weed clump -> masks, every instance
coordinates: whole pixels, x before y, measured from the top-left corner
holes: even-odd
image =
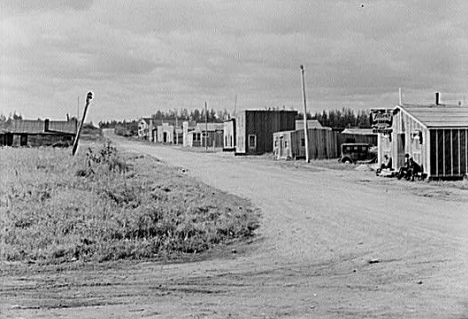
[[[248,202],[237,197],[214,190],[149,157],[121,155],[109,142],[99,148],[89,147],[86,152],[72,157],[63,149],[2,149],[0,154],[9,170],[3,172],[0,193],[0,261],[36,261],[47,263],[74,261],[99,261],[167,257],[203,252],[217,245],[252,236],[258,225],[258,215]]]

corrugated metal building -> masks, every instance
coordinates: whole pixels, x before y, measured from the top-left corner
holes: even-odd
[[[297,111],[287,110],[244,110],[246,111],[239,112],[236,118],[236,133],[237,137],[236,142],[236,155],[258,155],[274,151],[273,150],[273,133],[281,131],[295,130],[295,119],[297,115]]]
[[[385,154],[392,157],[395,170],[404,165],[404,155],[407,153],[419,164],[423,165],[423,169],[430,179],[455,179],[465,177],[468,172],[468,107],[449,105],[436,104],[432,105],[423,105],[405,104],[397,106],[393,109],[393,121],[390,133],[380,133],[378,141],[379,151],[379,163]]]

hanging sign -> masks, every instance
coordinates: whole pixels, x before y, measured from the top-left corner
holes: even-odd
[[[392,127],[393,121],[393,110],[381,109],[377,109],[379,110],[371,110],[370,117],[370,123],[373,129],[373,133],[378,133],[389,134],[393,131]]]

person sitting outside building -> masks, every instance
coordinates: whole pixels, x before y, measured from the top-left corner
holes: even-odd
[[[412,182],[413,180],[414,182],[414,177],[420,173],[422,173],[422,169],[420,165],[413,160],[413,158],[410,158],[409,161],[409,170],[408,174]]]
[[[410,159],[411,159],[410,155],[407,153],[406,155],[405,153],[404,165],[401,167],[400,168],[398,174],[397,173],[397,178],[400,179],[403,177],[405,177],[405,179],[409,180],[411,176],[410,175],[410,167],[411,163]]]
[[[390,157],[386,154],[385,153],[383,163],[381,165],[381,169],[392,169],[392,158]]]
[[[381,175],[383,170],[387,170],[387,172],[388,173],[383,175],[388,176],[393,176],[393,173],[388,171],[393,171],[392,166],[392,158],[385,154],[384,157],[382,164],[381,162],[380,168],[377,169],[376,173],[377,175]]]

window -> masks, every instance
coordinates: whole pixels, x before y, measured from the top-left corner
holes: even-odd
[[[250,149],[256,149],[256,135],[252,134],[250,134],[248,138],[248,145]]]
[[[285,148],[288,148],[289,146],[289,144],[287,140],[284,141]]]
[[[305,147],[305,138],[302,138],[301,141],[301,146],[304,147]]]

